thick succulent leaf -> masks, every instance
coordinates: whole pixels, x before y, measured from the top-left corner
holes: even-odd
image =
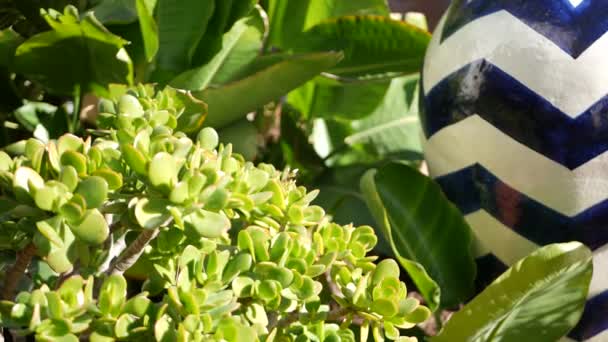
[[[362,178],[362,187],[367,203],[400,262],[405,258],[421,265],[441,288],[441,307],[448,307],[456,305],[469,299],[474,290],[474,281],[476,272],[474,260],[471,250],[472,234],[462,214],[445,197],[438,185],[411,167],[396,163],[391,163],[375,171],[370,171]],[[422,268],[410,262],[403,265],[418,286],[428,290],[432,289],[429,277],[425,275]],[[436,301],[435,292],[423,291],[426,301]]]
[[[340,53],[329,52],[327,53],[318,53],[295,56],[284,56],[277,58],[273,56],[272,62],[268,65],[255,69],[238,80],[216,88],[211,88],[193,94],[207,103],[209,107],[209,114],[205,124],[212,127],[220,128],[243,117],[248,113],[280,97],[301,85],[337,63],[342,58]]]
[[[312,0],[286,1],[281,0],[268,0],[268,9],[270,20],[270,25],[269,44],[286,49],[291,47],[301,39],[302,33],[308,29],[326,19],[349,15],[360,15],[365,14],[372,15],[389,16],[389,10],[386,0],[324,0],[326,1]]]
[[[111,83],[132,83],[132,65],[129,57],[123,47],[127,42],[121,38],[112,34],[103,27],[92,14],[87,14],[80,20],[74,7],[68,6],[63,15],[53,12],[43,14],[52,30],[35,35],[27,40],[17,48],[14,63],[16,71],[23,73],[40,82],[54,92],[70,95],[78,84],[83,91],[99,91]]]
[[[208,22],[212,15],[215,7],[215,1],[186,0],[182,1],[166,0],[159,0],[157,14],[158,19],[159,45],[157,60],[158,67],[163,71],[173,74],[185,70],[190,67],[193,55],[198,44],[206,31]]]
[[[588,248],[577,242],[556,244],[543,247],[515,264],[461,310],[453,315],[439,335],[430,340],[434,342],[471,341],[557,341],[576,325],[582,314],[593,270],[592,253]]]
[[[171,215],[168,209],[170,202],[166,200],[153,198],[151,199],[143,198],[136,204],[134,213],[137,221],[140,225],[142,227],[146,229],[155,229],[159,227],[170,219]]]
[[[97,245],[105,241],[109,234],[109,228],[104,216],[96,209],[88,210],[84,215],[83,219],[79,222],[74,224],[70,224],[72,231],[77,238],[88,244]]]
[[[254,11],[252,15],[236,22],[230,31],[223,35],[222,44],[222,49],[207,63],[203,65],[185,72],[181,74],[172,81],[171,85],[178,88],[190,90],[201,90],[206,88],[211,85],[215,85],[224,83],[232,79],[232,77],[250,63],[258,56],[263,44],[262,40],[265,32],[264,20],[260,11]]]
[[[342,76],[357,77],[378,74],[394,73],[409,74],[418,72],[422,66],[426,48],[429,44],[431,35],[427,32],[413,25],[386,17],[372,16],[352,16],[324,21],[313,27],[305,33],[303,38],[298,41],[295,50],[301,52],[342,50],[346,57],[338,64],[328,71]]]

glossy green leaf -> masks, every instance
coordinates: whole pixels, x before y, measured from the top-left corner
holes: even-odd
[[[328,0],[324,1],[312,0],[284,1],[285,0],[268,0],[268,10],[270,21],[270,26],[269,43],[278,47],[285,48],[289,48],[296,44],[301,37],[303,32],[324,20],[349,15],[358,15],[367,14],[384,16],[388,16],[389,12],[388,6],[386,0]]]
[[[247,160],[251,161],[255,159],[258,154],[259,134],[258,130],[254,123],[244,118],[222,128],[219,132],[220,142],[226,145],[231,144],[234,152],[242,155]]]
[[[593,270],[592,253],[588,248],[577,242],[556,244],[543,247],[515,264],[450,319],[439,335],[430,340],[435,342],[472,341],[556,341],[565,335],[576,325],[582,314]]]
[[[376,171],[371,169],[362,179],[361,186],[367,203],[385,237],[389,242],[397,259],[408,272],[433,310],[437,307],[439,299],[439,287],[441,290],[441,307],[448,307],[464,302],[473,294],[476,269],[471,249],[472,234],[461,213],[445,197],[437,185],[414,169],[402,164],[392,163]]]
[[[357,77],[375,74],[396,73],[410,74],[418,72],[422,66],[426,48],[430,42],[431,34],[413,25],[386,17],[372,16],[358,16],[356,17],[346,17],[324,21],[313,27],[305,33],[303,39],[298,40],[296,51],[303,52],[343,50],[345,56],[343,60],[328,71],[331,73],[352,77]]]
[[[316,53],[290,57],[286,57],[268,66],[246,74],[238,80],[226,84],[217,88],[213,88],[194,93],[194,95],[207,103],[209,107],[209,114],[205,125],[217,128],[222,127],[243,117],[248,113],[278,98],[301,85],[327,69],[335,65],[342,58],[340,53],[329,52],[325,53]],[[233,100],[239,97],[239,101]]]
[[[137,20],[138,16],[138,12],[135,7],[135,2],[132,0],[103,0],[96,6],[91,9],[96,19],[105,24],[128,24]]]
[[[81,195],[85,200],[87,209],[91,209],[98,208],[106,201],[108,193],[108,185],[106,181],[102,178],[97,176],[90,176],[79,183],[74,193]]]
[[[174,87],[191,90],[201,90],[213,85],[219,85],[231,80],[240,71],[256,58],[259,54],[263,44],[262,40],[265,31],[263,15],[258,11],[254,11],[253,15],[242,19],[236,22],[230,31],[223,35],[222,48],[209,62],[203,65],[185,72],[176,77],[170,84]]]
[[[153,9],[148,8],[145,0],[136,0],[136,4],[137,14],[139,18],[140,29],[142,33],[144,44],[146,59],[150,62],[155,56],[158,50],[159,46],[158,29],[157,25],[153,16]]]
[[[20,35],[10,28],[0,30],[0,66],[8,66],[11,62],[14,56],[14,54],[18,46],[23,42],[24,38]]]
[[[56,15],[45,12],[44,17],[52,30],[40,33],[30,38],[18,47],[14,61],[14,65],[17,71],[28,75],[56,93],[72,94],[76,86],[80,86],[83,91],[94,91],[103,89],[110,83],[132,83],[132,67],[131,62],[123,47],[127,43],[123,39],[110,33],[90,14],[85,14],[82,19],[78,18],[74,7],[67,7],[63,15]]]
[[[419,79],[418,75],[393,79],[381,103],[367,116],[349,123],[351,129],[349,134],[344,137],[344,142],[351,147],[364,146],[366,150],[373,150],[377,156],[383,157],[404,151],[422,153],[422,148],[419,137],[421,127],[418,115],[418,87]]]
[[[104,216],[96,209],[86,211],[82,220],[74,224],[70,223],[70,227],[75,236],[80,240],[86,243],[94,245],[99,245],[105,241],[109,234],[109,228]]]
[[[172,0],[158,0],[157,19],[159,38],[159,47],[157,57],[158,67],[164,71],[175,73],[186,69],[190,66],[193,55],[198,44],[206,31],[208,22],[212,15],[215,5],[215,1],[188,0],[176,2]]]

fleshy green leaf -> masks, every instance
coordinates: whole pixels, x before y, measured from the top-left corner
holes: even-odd
[[[126,300],[127,292],[127,284],[125,278],[119,275],[110,275],[103,283],[100,290],[98,306],[102,314],[112,317],[117,317],[121,311],[122,307]]]
[[[138,223],[145,229],[155,229],[159,227],[169,219],[170,219],[171,215],[167,208],[170,204],[168,200],[151,198],[151,199],[144,198],[139,200],[135,207],[134,213]]]
[[[79,183],[76,189],[75,193],[81,195],[85,200],[87,209],[92,209],[100,207],[104,203],[107,198],[108,190],[108,185],[106,181],[102,178],[97,176],[92,176],[85,179]]]
[[[208,238],[215,238],[219,237],[230,228],[230,220],[221,214],[200,209],[184,217],[184,221],[186,228],[199,234],[200,236]]]
[[[149,166],[148,173],[151,184],[156,187],[167,190],[171,189],[177,182],[178,168],[175,160],[172,155],[162,152],[155,155],[151,161]]]
[[[94,245],[98,245],[105,241],[109,234],[109,228],[104,216],[96,209],[86,211],[83,218],[80,222],[74,224],[70,224],[71,229],[76,237],[86,243]]]
[[[543,247],[515,264],[461,310],[453,315],[439,335],[430,340],[434,342],[474,341],[557,341],[576,325],[582,314],[593,270],[591,250],[577,242],[562,244],[556,244]]]

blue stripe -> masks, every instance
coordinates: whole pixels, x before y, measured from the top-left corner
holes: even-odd
[[[503,182],[481,165],[477,164],[468,168],[440,177],[436,179],[449,199],[465,214],[469,214],[478,210],[483,209],[505,225],[526,238],[540,245],[562,242],[579,241],[587,245],[592,249],[596,249],[608,243],[608,200],[602,202],[573,217],[569,217],[553,210],[519,192]]]
[[[591,338],[605,330],[608,329],[608,304],[608,291],[605,291],[587,301],[587,303],[582,317],[579,323],[571,332],[569,336],[580,341]]]
[[[586,0],[575,9],[568,0],[455,0],[452,5],[447,17],[445,25],[441,35],[443,41],[467,24],[482,17],[504,9],[539,33],[551,40],[563,50],[575,58],[579,56],[608,30],[608,0]]]
[[[571,118],[540,96],[493,64],[481,59],[466,66],[447,77],[429,91],[425,99],[421,119],[426,136],[430,137],[442,129],[472,115],[477,114],[509,136],[539,153],[572,170],[608,150],[608,96],[604,97],[575,119]]]

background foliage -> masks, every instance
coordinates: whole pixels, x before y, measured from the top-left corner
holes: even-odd
[[[216,162],[223,173],[253,172],[251,161],[265,164],[258,169],[299,195],[285,201],[299,204],[263,214],[283,216],[299,223],[313,215],[333,220],[340,227],[375,225],[380,241],[372,253],[382,258],[395,257],[404,271],[385,261],[390,277],[402,276],[395,293],[404,298],[406,282],[436,315],[434,328],[427,323],[424,333],[409,330],[405,335],[435,335],[442,326],[442,310],[454,311],[469,301],[434,339],[439,340],[508,340],[520,333],[538,342],[566,334],[580,317],[591,274],[590,251],[576,243],[545,247],[513,267],[474,299],[476,268],[472,251],[473,238],[465,220],[430,179],[418,172],[423,163],[418,124],[418,75],[430,37],[424,17],[417,13],[391,14],[385,0],[318,1],[248,0],[0,0],[0,147],[0,167],[5,187],[0,198],[2,233],[0,243],[5,298],[15,302],[3,302],[2,325],[23,323],[42,340],[80,332],[83,317],[111,316],[115,332],[93,330],[100,336],[125,339],[139,335],[136,325],[155,316],[154,335],[159,340],[200,328],[219,339],[236,340],[235,325],[216,321],[212,330],[200,312],[188,319],[206,301],[183,294],[207,283],[195,276],[221,274],[228,261],[220,252],[209,254],[208,246],[184,247],[181,257],[170,247],[178,238],[168,229],[174,219],[206,238],[216,238],[214,232],[195,229],[202,226],[226,234],[225,208],[250,211],[265,202],[253,192],[241,194],[237,185],[205,194],[206,213],[165,212],[168,201],[182,205],[188,196],[179,185],[175,158],[190,158],[191,143],[231,161]],[[133,230],[147,232],[146,253],[127,273],[130,283],[106,270],[125,258],[137,238],[125,234],[119,244],[113,229],[113,199],[125,206],[122,189],[138,202],[127,206]],[[378,318],[360,321],[340,312],[341,327],[330,325],[310,334],[320,340],[355,338],[337,332],[354,324],[361,340],[371,339],[398,338],[397,326],[375,324]],[[279,272],[277,283],[264,283],[258,294],[266,309],[251,305],[244,319],[268,327],[277,311],[268,317],[268,305],[288,282],[280,277],[289,271],[265,267],[252,270],[253,283],[265,272]],[[234,240],[238,248],[250,249],[249,258],[259,258],[258,242],[264,235],[255,230]],[[378,285],[345,264],[335,268],[347,292],[349,281]],[[321,192],[307,198],[301,188],[291,188],[291,179]],[[569,294],[560,315],[549,314],[558,307],[554,299]],[[30,295],[12,296],[11,286],[27,291],[39,288]],[[57,322],[66,312],[75,313],[69,326]],[[10,280],[18,270],[30,276],[12,285]],[[132,292],[145,278],[149,294]],[[214,307],[230,306],[230,298],[215,298]],[[422,310],[407,323],[418,323],[427,317]],[[357,246],[342,247],[364,259]],[[241,280],[235,287],[244,291],[250,280]],[[550,279],[561,286],[546,286],[539,279]],[[75,251],[88,257],[86,262],[73,257]],[[315,319],[323,323],[332,309]],[[90,136],[107,145],[91,145]],[[309,292],[309,280],[297,280]],[[160,96],[150,87],[136,84],[155,84]],[[87,307],[72,296],[84,296]],[[337,302],[347,308],[360,304]],[[105,246],[94,253],[92,244]],[[31,263],[19,264],[28,255]],[[370,293],[374,300],[387,298]]]

